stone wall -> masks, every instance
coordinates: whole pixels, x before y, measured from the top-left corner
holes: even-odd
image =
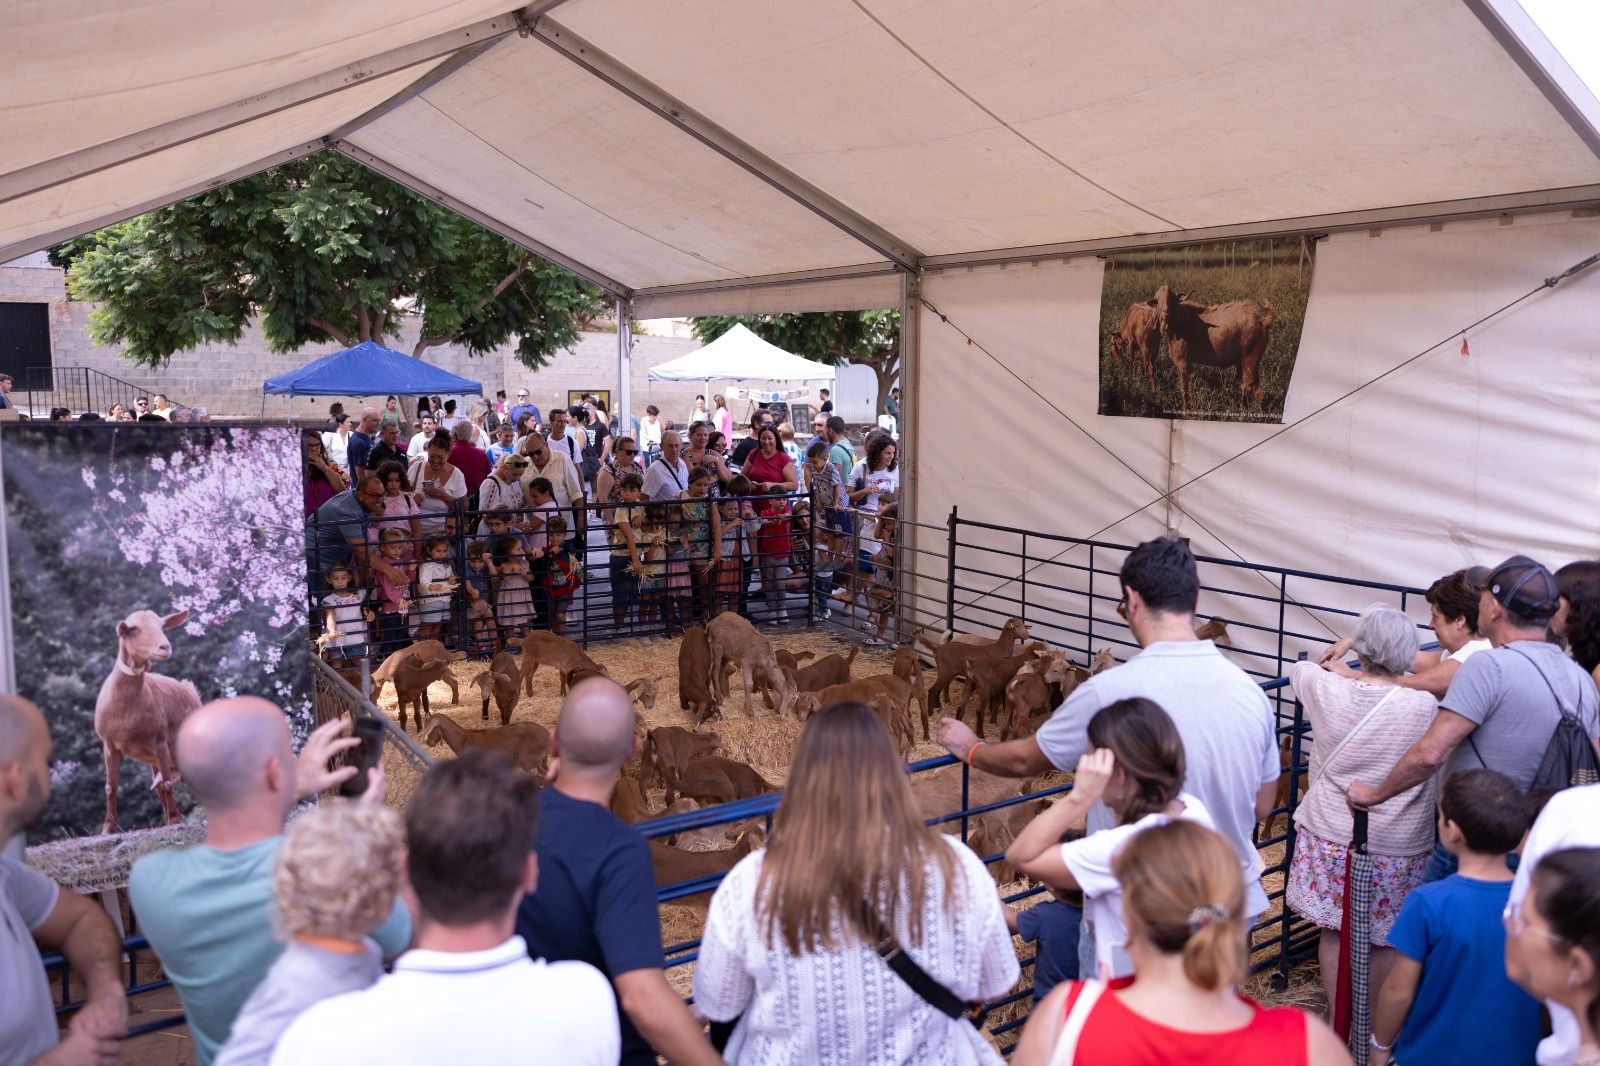
[[[210,344],[174,354],[167,366],[157,371],[128,362],[116,346],[96,347],[87,328],[92,306],[67,300],[64,271],[30,259],[0,266],[0,301],[49,303],[53,366],[87,366],[153,393],[164,393],[177,404],[206,406],[215,418],[256,418],[263,416],[262,381],[339,349],[337,343],[309,346],[290,354],[271,353],[253,324],[235,345]],[[615,333],[584,332],[573,347],[558,354],[542,370],[530,371],[518,361],[513,346],[507,345],[483,357],[473,357],[456,345],[429,348],[424,357],[428,363],[481,382],[489,396],[502,387],[514,401],[517,389],[528,387],[531,401],[544,410],[557,401],[565,403],[568,390],[610,390],[616,400],[617,340]],[[646,375],[651,367],[683,355],[701,346],[691,337],[635,335],[632,354],[633,404],[637,415],[652,401],[674,422],[682,419],[703,387],[695,383],[648,383]],[[301,398],[288,407],[295,419],[312,419],[339,398],[353,411],[360,401],[347,397]],[[276,421],[287,409],[283,397],[268,397],[265,415]],[[390,346],[408,352],[416,339],[414,325]]]

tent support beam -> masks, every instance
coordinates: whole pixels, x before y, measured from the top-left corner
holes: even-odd
[[[907,469],[902,479],[898,513],[903,520],[895,525],[901,536],[904,559],[918,559],[924,536],[917,511],[921,475],[920,454],[920,403],[921,357],[920,353],[921,277],[915,274],[906,273],[901,275],[899,376],[902,396],[896,429],[899,435],[897,453],[908,456]],[[896,640],[903,643],[911,641],[917,626],[904,607],[912,598],[916,566],[896,566],[896,603],[901,606],[897,619]]]
[[[0,175],[0,203],[77,179],[336,93],[353,85],[391,74],[515,32],[518,26],[513,15],[507,14],[401,47],[278,88],[34,164]]]
[[[56,245],[70,239],[126,220],[158,208],[190,198],[322,150],[327,146],[320,140],[295,145],[207,180],[152,199],[121,208],[96,218],[41,234],[0,248],[0,262],[6,262]]]
[[[524,30],[602,81],[862,243],[907,270],[915,270],[921,254],[910,245],[670,95],[600,49],[544,15],[524,25]]]
[[[452,211],[589,281],[614,297],[626,299],[633,294],[628,287],[604,274],[513,228],[485,213],[460,201],[375,155],[348,142],[328,142],[325,146],[334,149],[444,208]]]
[[[836,267],[786,273],[638,288],[632,293],[635,299],[655,296],[678,295],[690,295],[736,289],[751,289],[807,282],[882,276],[904,272],[891,263],[870,263],[852,266]]]
[[[1592,152],[1600,158],[1600,102],[1520,6],[1501,0],[1463,0],[1469,9]]]
[[[612,406],[618,421],[617,436],[631,436],[631,358],[632,336],[631,329],[632,301],[618,296],[615,302],[617,321],[617,332],[618,384],[616,397]]]
[[[478,43],[459,50],[392,97],[327,134],[327,139],[340,141],[437,85],[492,47],[506,36],[502,34],[491,37]]]
[[[1441,223],[1507,215],[1600,209],[1600,184],[1576,187],[1311,216],[1205,228],[1042,245],[928,256],[922,260],[922,268],[929,270],[1107,254],[1168,246],[1238,239],[1249,239]]]

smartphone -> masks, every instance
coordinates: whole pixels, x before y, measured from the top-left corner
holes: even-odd
[[[432,490],[435,486],[435,482],[432,480],[424,480],[421,487],[425,490]]]
[[[355,797],[361,795],[368,787],[368,770],[377,765],[381,752],[385,731],[383,723],[374,718],[357,717],[353,725],[353,733],[359,743],[346,753],[346,764],[355,766],[358,773],[338,786],[338,795],[345,797]]]

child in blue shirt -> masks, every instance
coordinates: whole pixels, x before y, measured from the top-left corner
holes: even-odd
[[[1070,892],[1052,887],[1048,889],[1054,899],[1023,910],[1006,907],[1007,924],[1013,934],[1036,946],[1033,967],[1033,991],[1036,1003],[1041,1002],[1059,982],[1079,979],[1079,945],[1083,913],[1081,892]]]
[[[1370,1066],[1481,1062],[1507,1066],[1533,1064],[1541,1032],[1540,1005],[1506,977],[1503,916],[1513,880],[1505,856],[1519,846],[1528,822],[1524,797],[1511,778],[1485,768],[1452,773],[1440,791],[1439,842],[1460,861],[1457,874],[1413,890],[1406,899],[1388,940],[1400,953],[1378,994],[1372,1025]]]

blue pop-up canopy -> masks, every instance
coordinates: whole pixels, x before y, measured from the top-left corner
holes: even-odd
[[[480,382],[464,378],[405,354],[368,341],[325,356],[295,370],[264,381],[264,394],[311,396],[433,395],[437,394],[482,395],[483,388]]]

